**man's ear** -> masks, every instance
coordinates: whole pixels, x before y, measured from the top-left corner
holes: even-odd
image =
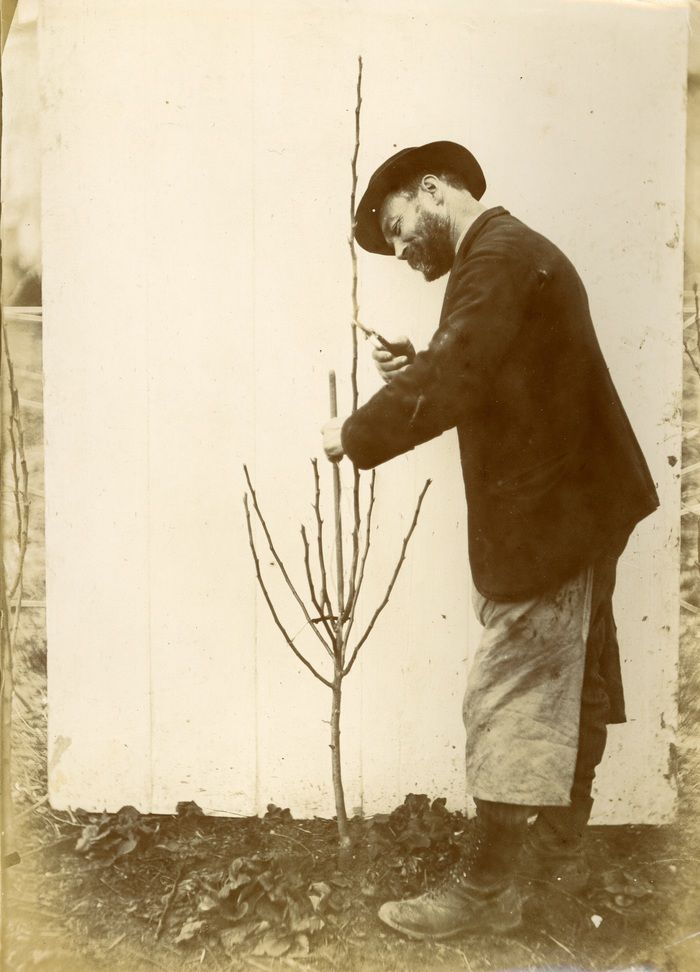
[[[439,177],[433,174],[425,174],[421,180],[420,187],[423,191],[430,195],[434,203],[440,205],[444,200],[444,188],[442,182]]]

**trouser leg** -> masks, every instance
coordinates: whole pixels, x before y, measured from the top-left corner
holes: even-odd
[[[533,839],[540,844],[543,850],[563,857],[579,853],[584,831],[590,816],[593,803],[591,792],[596,770],[604,754],[607,738],[608,699],[601,673],[594,641],[589,643],[582,689],[579,743],[572,787],[570,807],[541,807],[533,828]]]
[[[475,799],[477,813],[473,843],[467,852],[462,876],[472,887],[489,888],[506,885],[513,878],[527,830],[527,819],[533,808],[523,806]]]
[[[532,838],[536,848],[546,855],[563,860],[581,857],[583,835],[590,816],[593,804],[591,793],[596,770],[603,757],[607,739],[607,725],[612,711],[605,674],[606,654],[612,644],[616,645],[616,636],[612,605],[617,557],[618,549],[595,565],[590,628],[586,649],[586,656],[582,687],[578,747],[569,807],[541,807],[532,830]]]

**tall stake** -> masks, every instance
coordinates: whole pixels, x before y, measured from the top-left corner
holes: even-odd
[[[341,499],[341,486],[339,464],[335,461],[333,469],[334,502],[337,587],[338,596],[337,613],[338,619],[336,627],[337,634],[336,647],[339,657],[342,652],[342,620],[344,609],[344,577]],[[337,418],[337,392],[335,371],[331,370],[329,374],[330,412],[331,418]]]

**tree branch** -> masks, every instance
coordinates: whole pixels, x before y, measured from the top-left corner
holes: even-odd
[[[696,361],[685,338],[683,340],[684,349],[698,377],[700,377],[700,367]]]
[[[343,622],[349,618],[355,595],[360,547],[359,540],[361,524],[360,493],[360,474],[358,469],[353,463],[353,520],[352,543],[352,560],[349,575],[348,594],[343,615]]]
[[[18,559],[15,578],[12,584],[8,584],[7,598],[11,602],[17,593],[22,575],[28,544],[28,530],[30,503],[28,470],[18,390],[16,385],[13,362],[10,354],[6,324],[3,319],[2,324],[2,341],[8,373],[8,386],[10,393],[10,407],[9,432],[11,448],[11,461],[13,480],[13,492],[17,525],[16,530],[16,539],[18,551]],[[18,613],[20,609],[18,604],[16,609]]]
[[[320,498],[320,480],[318,468],[318,461],[315,459],[311,459],[314,475],[315,494],[314,501],[314,509],[316,517],[317,527],[317,536],[318,554],[321,577],[321,584],[320,601],[323,608],[329,615],[334,615],[333,609],[328,592],[327,579],[327,572],[325,561],[323,546],[323,520],[321,515]]]
[[[0,341],[7,367],[10,398],[9,436],[11,448],[11,461],[16,521],[16,539],[18,554],[15,579],[11,584],[7,576],[4,532],[0,536],[0,793],[0,857],[4,863],[12,829],[13,804],[11,796],[12,784],[12,736],[14,684],[14,655],[21,615],[24,586],[24,566],[28,543],[29,511],[30,507],[28,466],[26,459],[23,424],[12,358],[10,352],[6,325],[3,317],[0,332]],[[4,898],[5,889],[4,882],[0,877],[0,897]],[[2,912],[2,931],[5,932],[5,908]]]
[[[256,494],[251,481],[247,466],[244,465],[244,471],[247,482],[256,514],[265,534],[269,548],[277,564],[288,587],[298,604],[308,624],[310,624],[312,629],[323,646],[327,648],[326,642],[317,627],[313,625],[311,617],[302,599],[293,584],[274,546],[268,527],[259,507]]]
[[[332,682],[319,673],[316,669],[299,651],[281,621],[276,611],[268,591],[263,580],[258,556],[253,535],[247,494],[244,494],[244,504],[248,534],[250,547],[254,561],[257,579],[275,623],[295,655],[310,672],[321,682],[329,688],[332,688]]]
[[[346,644],[353,625],[355,616],[356,609],[365,574],[365,567],[369,551],[371,540],[371,533],[372,517],[375,501],[375,491],[376,471],[374,468],[371,473],[369,501],[366,516],[366,531],[364,547],[357,574],[357,580],[348,617],[348,624],[345,633]]]
[[[318,621],[323,624],[329,637],[333,642],[334,636],[333,630],[330,625],[328,620],[334,620],[334,616],[326,616],[317,596],[310,565],[310,548],[305,528],[302,524],[301,529],[301,534],[304,547],[304,561],[310,596],[313,604],[319,615]],[[329,654],[334,657],[329,647],[328,648]],[[317,619],[312,619],[312,623],[316,620]]]
[[[355,240],[357,180],[357,163],[360,147],[360,127],[362,96],[362,80],[363,64],[362,57],[358,55],[358,71],[356,93],[354,150],[351,162],[350,229],[349,245],[352,268],[352,287],[351,291],[352,309],[352,356],[351,375],[352,397],[352,413],[357,410],[359,397],[357,376],[358,362],[358,351],[357,324],[359,317],[358,282],[358,266]],[[354,524],[352,536],[352,560],[349,578],[349,591],[344,613],[344,621],[350,617],[355,596],[359,556],[359,539],[361,524],[360,501],[360,472],[353,463],[353,514]]]
[[[351,221],[349,243],[352,265],[352,307],[353,311],[352,342],[352,364],[351,373],[352,395],[352,412],[356,411],[358,404],[357,368],[358,362],[358,345],[356,324],[359,318],[357,255],[354,236],[356,219],[357,169],[357,163],[360,146],[360,121],[362,100],[361,91],[363,64],[362,57],[358,56],[358,72],[356,94],[355,121],[355,135],[354,150],[351,162],[351,176],[350,217]]]
[[[402,545],[400,556],[384,597],[374,614],[365,632],[353,650],[350,661],[343,671],[343,676],[347,675],[352,668],[362,646],[371,632],[379,616],[386,606],[389,600],[405,558],[408,545],[417,523],[424,497],[431,483],[428,478],[418,499],[412,522],[408,532],[404,538]]]

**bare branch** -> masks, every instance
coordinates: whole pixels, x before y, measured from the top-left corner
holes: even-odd
[[[317,460],[312,458],[311,462],[314,474],[315,493],[314,502],[314,509],[316,517],[317,527],[317,535],[318,555],[321,578],[320,602],[327,613],[333,615],[333,610],[328,592],[328,578],[323,547],[323,520],[321,515],[320,496],[320,480]]]
[[[700,377],[700,367],[693,354],[687,342],[684,337],[683,341],[684,349],[698,377]]]
[[[258,581],[274,621],[296,657],[302,662],[317,679],[329,688],[332,688],[332,682],[319,673],[316,669],[299,651],[279,618],[263,580],[258,556],[254,541],[247,494],[244,494],[244,504],[248,534],[250,547],[254,561],[256,574]]]
[[[352,341],[352,363],[351,374],[352,396],[352,412],[356,411],[358,404],[357,368],[358,362],[358,345],[356,324],[359,318],[357,255],[354,236],[356,219],[357,165],[360,146],[360,120],[362,100],[361,91],[363,66],[362,57],[358,56],[358,70],[355,115],[355,136],[354,151],[351,162],[351,179],[350,212],[351,223],[349,243],[352,265],[352,308],[353,312]]]
[[[14,581],[9,592],[10,599],[14,598],[21,584],[28,543],[28,534],[30,503],[28,469],[25,450],[24,434],[17,389],[13,386],[11,390],[12,409],[9,428],[12,453],[13,485],[17,520],[17,535],[18,559]],[[16,610],[19,614],[19,605]]]
[[[14,608],[15,616],[13,620],[10,638],[11,651],[14,652],[14,648],[16,644],[18,630],[21,617],[23,593],[24,593],[23,574],[19,574],[17,585],[16,595],[14,599]]]
[[[431,483],[428,478],[419,496],[411,525],[403,541],[400,556],[384,597],[374,614],[366,630],[353,650],[350,661],[343,671],[343,676],[347,675],[352,668],[362,646],[371,632],[379,616],[386,606],[389,600],[405,558],[408,544],[417,524],[423,500]]]
[[[360,547],[359,541],[361,525],[360,492],[361,485],[359,469],[353,463],[353,520],[352,543],[352,557],[348,585],[348,595],[343,616],[343,621],[347,620],[350,615],[355,595]]]
[[[302,524],[301,529],[301,534],[304,547],[304,561],[310,596],[313,604],[317,611],[319,616],[318,621],[323,624],[326,631],[332,643],[334,640],[334,633],[329,623],[329,616],[324,614],[324,609],[321,605],[318,598],[311,570],[310,559],[310,548],[305,528]],[[331,657],[334,657],[330,647],[326,646]],[[312,619],[313,624],[316,619]]]
[[[352,286],[351,290],[352,310],[352,362],[351,366],[352,412],[357,410],[359,397],[357,376],[358,362],[358,352],[357,323],[359,319],[358,282],[358,266],[355,239],[357,180],[357,163],[360,147],[360,128],[362,97],[362,80],[363,64],[362,57],[358,55],[358,69],[356,93],[354,151],[351,161],[350,228],[349,245],[352,269]],[[343,622],[349,619],[355,599],[360,545],[359,541],[361,524],[360,499],[360,474],[358,468],[353,465],[353,512],[352,559],[348,583],[348,594],[343,615]],[[347,642],[347,632],[343,639],[342,664],[344,664],[344,649]]]
[[[337,602],[338,606],[336,628],[336,650],[340,658],[342,648],[342,620],[345,608],[344,589],[345,576],[344,561],[342,511],[342,487],[338,462],[334,462],[332,470],[334,501],[334,514],[335,536]],[[337,391],[335,370],[330,370],[329,377],[330,417],[337,418]]]
[[[247,466],[244,465],[244,471],[247,482],[256,514],[265,534],[269,548],[277,564],[288,587],[301,609],[307,623],[311,625],[312,629],[323,646],[327,648],[326,642],[318,629],[312,622],[311,616],[304,603],[293,584],[289,575],[275,548],[268,528],[257,501],[257,497],[251,481]]]
[[[11,828],[13,807],[11,797],[12,735],[14,684],[14,653],[21,616],[24,587],[24,566],[28,542],[29,511],[30,507],[28,466],[26,460],[23,424],[12,358],[10,352],[6,325],[3,317],[0,333],[7,369],[10,398],[9,436],[11,447],[11,461],[16,521],[16,538],[18,557],[14,582],[10,584],[6,571],[4,536],[0,536],[0,725],[1,750],[0,754],[1,778],[0,789],[2,796],[0,814],[3,824],[0,840],[0,856],[5,857],[5,848]]]
[[[30,502],[28,469],[26,459],[23,424],[21,414],[18,389],[16,385],[13,361],[10,353],[6,323],[2,319],[2,342],[8,375],[8,386],[10,393],[10,402],[9,433],[11,448],[11,460],[16,521],[16,539],[18,551],[18,560],[14,582],[8,585],[7,595],[10,603],[15,596],[19,587],[24,565],[28,542],[28,529]],[[16,609],[19,614],[19,605]]]
[[[353,600],[349,607],[348,620],[348,624],[345,633],[345,638],[346,644],[353,625],[355,616],[356,609],[365,574],[365,569],[371,541],[371,535],[372,517],[375,501],[375,492],[376,470],[372,469],[370,481],[369,500],[365,522],[366,527],[364,548],[357,572],[357,579],[353,595]]]

